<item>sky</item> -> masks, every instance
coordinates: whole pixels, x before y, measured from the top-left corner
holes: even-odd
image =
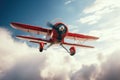
[[[120,22],[120,1],[118,0],[58,0],[49,0],[51,1],[45,0],[35,0],[37,1],[31,0],[32,1],[24,0],[18,0],[20,1],[12,0],[0,0],[0,80],[120,80],[120,62],[119,64],[120,56],[120,25],[119,20]],[[46,23],[47,21],[51,21],[56,20],[64,22],[68,27],[70,32],[82,33],[100,37],[100,39],[94,42],[84,43],[86,44],[93,45],[96,47],[93,49],[77,48],[77,52],[74,56],[70,56],[65,50],[59,47],[58,48],[54,47],[55,46],[51,47],[46,51],[40,53],[37,45],[35,48],[33,44],[31,47],[27,41],[19,40],[15,38],[15,35],[29,35],[31,34],[18,30],[14,29],[10,26],[10,22],[17,22],[29,24],[39,26],[46,27],[47,29]]]

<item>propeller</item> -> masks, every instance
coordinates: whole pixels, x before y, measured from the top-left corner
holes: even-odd
[[[58,21],[62,20],[62,18],[56,18],[52,20],[47,22],[47,26],[51,28],[55,28],[54,29],[56,28],[53,23],[56,22],[60,22]]]
[[[47,22],[47,26],[51,28],[55,28],[55,27],[51,22]]]

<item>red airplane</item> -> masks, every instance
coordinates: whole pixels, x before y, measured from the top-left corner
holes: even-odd
[[[90,40],[96,40],[100,38],[92,36],[81,34],[73,33],[69,32],[68,28],[64,23],[60,22],[55,23],[55,24],[49,22],[48,21],[47,26],[51,28],[52,29],[42,28],[44,27],[32,26],[32,25],[17,23],[13,22],[10,24],[13,28],[21,30],[28,32],[39,34],[42,34],[46,35],[46,39],[31,37],[33,36],[15,36],[18,38],[27,40],[34,43],[38,43],[40,47],[39,46],[39,51],[42,52],[42,51],[47,49],[54,44],[58,44],[64,48],[68,53],[70,53],[71,56],[73,56],[76,52],[75,46],[89,48],[94,48],[93,46],[89,46],[81,44],[69,43],[64,41],[65,38],[69,39],[73,39],[81,41]],[[63,45],[67,45],[71,46],[69,50]],[[44,49],[44,45],[48,44],[46,43],[51,43],[45,48]]]

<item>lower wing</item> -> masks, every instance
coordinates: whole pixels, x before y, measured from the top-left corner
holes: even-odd
[[[75,46],[87,48],[93,48],[95,47],[91,46],[80,44],[76,44],[64,42],[62,44],[66,45]]]
[[[52,42],[50,40],[40,39],[42,38],[37,38],[29,36],[16,36],[17,38],[27,40],[31,42],[38,43],[42,42],[40,41],[47,43],[45,42],[50,43]]]

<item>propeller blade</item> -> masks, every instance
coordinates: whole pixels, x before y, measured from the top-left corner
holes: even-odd
[[[47,26],[53,28],[54,28],[54,25],[52,23],[48,22],[47,21]]]

